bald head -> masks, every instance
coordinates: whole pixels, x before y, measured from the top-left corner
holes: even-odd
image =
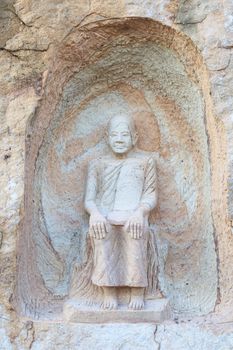
[[[115,154],[124,154],[130,151],[135,145],[137,141],[137,134],[133,118],[127,115],[121,114],[119,115],[113,116],[110,120],[108,124],[108,132],[107,130],[108,140],[109,144],[112,150]]]
[[[133,135],[136,133],[136,129],[134,121],[132,117],[126,114],[120,114],[113,116],[109,121],[108,126],[108,130],[109,132],[110,128],[113,128],[117,126],[122,123],[127,125],[132,135]]]

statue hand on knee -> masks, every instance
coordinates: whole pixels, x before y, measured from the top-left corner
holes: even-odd
[[[126,230],[130,233],[131,238],[135,239],[139,239],[141,238],[143,234],[144,224],[144,219],[143,214],[141,210],[136,210],[130,217],[127,221],[125,225]]]
[[[95,213],[90,216],[89,231],[90,236],[96,239],[104,239],[109,231],[109,225],[107,221],[104,216],[99,213]]]

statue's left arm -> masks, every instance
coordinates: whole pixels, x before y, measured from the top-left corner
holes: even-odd
[[[134,212],[127,221],[125,226],[128,232],[129,231],[133,239],[139,239],[142,237],[144,229],[145,220],[148,216],[150,212],[154,209],[157,203],[157,181],[156,172],[155,161],[151,156],[147,162],[145,173],[143,189],[142,196],[140,202],[138,206]]]
[[[150,157],[148,160],[146,169],[145,174],[144,182],[143,191],[141,199],[139,206],[139,208],[143,210],[143,214],[145,215],[149,214],[151,210],[152,210],[156,207],[157,203],[157,185],[156,166],[155,161],[153,157]]]

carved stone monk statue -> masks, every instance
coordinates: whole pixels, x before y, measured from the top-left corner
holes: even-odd
[[[130,287],[130,296],[129,309],[142,309],[144,305],[144,291],[148,284],[147,275],[147,248],[149,232],[148,223],[148,217],[151,211],[156,205],[157,199],[155,162],[152,154],[135,148],[138,138],[133,119],[126,115],[119,115],[112,117],[108,125],[107,137],[111,153],[107,156],[92,160],[89,165],[85,198],[85,208],[90,215],[89,228],[93,250],[93,255],[92,283],[103,288],[104,294],[103,309],[117,309],[117,289],[125,286]]]

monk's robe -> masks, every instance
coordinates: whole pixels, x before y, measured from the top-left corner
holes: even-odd
[[[133,239],[125,229],[124,225],[131,214],[141,205],[146,205],[150,212],[155,206],[156,202],[156,176],[155,163],[153,158],[150,154],[143,152],[137,152],[132,157],[121,160],[116,160],[109,157],[97,159],[90,162],[87,181],[86,198],[95,202],[98,209],[110,224],[110,229],[104,239],[98,239],[92,238],[94,265],[92,275],[92,283],[99,286],[112,286],[147,287],[147,257],[148,231],[148,217],[145,218],[143,234],[140,239]],[[115,216],[119,222],[114,222]]]

